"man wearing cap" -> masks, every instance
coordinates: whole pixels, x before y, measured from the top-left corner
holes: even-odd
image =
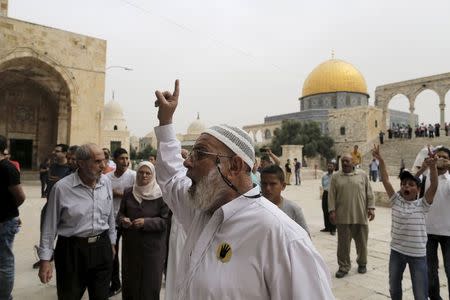
[[[354,169],[352,154],[346,154],[341,157],[341,162],[342,170],[334,173],[331,178],[328,195],[328,209],[330,216],[330,221],[334,224],[336,224],[338,236],[337,251],[337,256],[339,268],[335,275],[338,279],[347,275],[351,267],[350,254],[351,239],[355,241],[357,255],[358,273],[366,273],[367,255],[368,225],[368,220],[371,221],[375,218],[375,202],[369,179],[366,173],[360,169]]]
[[[239,128],[223,125],[211,127],[202,133],[196,141],[192,151],[184,163],[180,155],[180,142],[176,140],[172,117],[178,104],[179,84],[177,79],[174,93],[156,91],[159,125],[155,130],[158,141],[158,151],[156,168],[158,182],[163,192],[163,198],[187,232],[187,238],[180,261],[176,282],[176,299],[334,299],[331,291],[329,272],[323,260],[312,244],[306,232],[268,200],[261,196],[259,187],[253,187],[250,174],[254,159],[254,149],[249,136]]]

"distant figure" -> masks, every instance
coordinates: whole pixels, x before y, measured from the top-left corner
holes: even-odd
[[[332,223],[330,222],[328,208],[328,195],[331,178],[333,173],[335,169],[335,162],[332,161],[327,164],[327,173],[323,175],[322,179],[321,179],[323,191],[322,198],[322,207],[324,223],[324,228],[319,231],[324,232],[330,232],[331,235],[335,235],[336,231],[336,226]]]
[[[370,173],[370,177],[373,182],[376,182],[378,178],[379,163],[376,158],[373,158],[370,164],[369,165]]]
[[[76,150],[80,147],[77,145],[73,145],[69,147],[69,148],[66,155],[67,163],[72,172],[75,172],[77,169],[76,157],[75,156]]]
[[[41,198],[46,198],[46,189],[48,177],[48,173],[50,165],[50,158],[47,158],[40,164],[39,169],[39,174],[41,185]]]
[[[344,154],[341,159],[342,170],[333,174],[330,185],[328,196],[328,201],[330,217],[330,221],[336,225],[338,235],[337,254],[339,269],[335,274],[336,278],[341,278],[347,275],[351,267],[350,253],[351,239],[355,241],[357,255],[358,273],[362,274],[368,272],[366,267],[367,261],[368,221],[372,221],[375,217],[375,204],[374,197],[368,177],[365,172],[359,169],[354,169],[351,154]]]
[[[156,164],[156,155],[153,154],[149,155],[148,160],[148,161],[154,165]]]
[[[101,150],[103,150],[105,158],[106,163],[107,162],[105,167],[103,170],[103,174],[107,174],[114,171],[116,167],[115,163],[110,159],[111,157],[111,153],[109,149],[108,148],[104,148]]]
[[[296,159],[298,158],[294,158],[294,163],[295,179],[295,183],[296,185],[300,185],[301,183],[301,172],[300,174],[301,167],[301,163]]]
[[[282,198],[281,192],[285,189],[286,185],[285,181],[284,174],[281,168],[275,165],[271,165],[261,170],[261,188],[263,196],[269,200],[276,205],[293,220],[303,228],[309,235],[309,230],[304,216],[301,207],[294,202],[283,197]]]
[[[260,169],[263,169],[268,166],[272,164],[278,165],[279,166],[280,165],[280,161],[278,157],[270,150],[272,149],[265,147],[267,148],[263,148],[259,151],[263,154],[261,158],[260,165]]]
[[[358,145],[354,145],[354,148],[352,152],[351,153],[352,165],[353,163],[354,168],[360,168],[360,166],[362,162],[362,155],[360,151],[358,149]]]
[[[292,172],[291,167],[290,159],[287,159],[287,161],[285,165],[286,178],[285,178],[287,186],[288,185],[290,185],[291,180],[291,176]]]
[[[384,142],[384,137],[385,133],[384,132],[380,130],[379,135],[380,144],[383,144]]]

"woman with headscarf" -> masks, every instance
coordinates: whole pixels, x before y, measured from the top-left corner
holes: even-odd
[[[136,181],[133,187],[125,190],[123,196],[120,209],[118,215],[118,223],[123,229],[122,256],[122,299],[144,300],[159,299],[164,263],[166,252],[166,234],[169,210],[162,198],[162,194],[160,189],[156,182],[154,165],[147,161],[143,161],[138,165],[136,177]]]

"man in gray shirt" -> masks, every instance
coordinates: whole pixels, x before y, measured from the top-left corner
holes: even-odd
[[[279,166],[275,165],[271,165],[261,170],[261,188],[263,196],[269,200],[276,205],[293,220],[297,223],[309,234],[309,230],[304,217],[301,207],[292,201],[285,199],[281,196],[281,192],[285,189],[286,185],[283,170]]]
[[[41,282],[48,283],[54,274],[50,260],[53,254],[55,263],[58,299],[81,299],[87,287],[90,299],[107,299],[113,259],[115,252],[114,245],[110,245],[112,240],[115,244],[116,236],[112,189],[110,181],[102,172],[106,165],[104,154],[101,148],[94,144],[81,145],[76,152],[76,157],[78,168],[76,172],[58,181],[50,192],[40,242],[39,252],[40,264],[39,275]],[[55,250],[53,250],[55,235],[59,235]]]

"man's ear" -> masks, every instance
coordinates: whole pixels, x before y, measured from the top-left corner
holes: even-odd
[[[230,172],[234,175],[236,175],[242,172],[246,172],[248,166],[247,165],[243,160],[242,158],[236,155],[231,158],[230,159]]]
[[[280,190],[284,191],[286,187],[286,183],[283,181],[282,183],[281,181],[282,189]]]

